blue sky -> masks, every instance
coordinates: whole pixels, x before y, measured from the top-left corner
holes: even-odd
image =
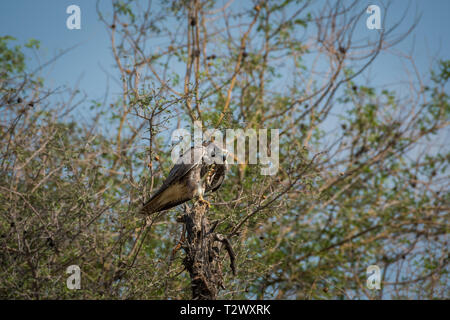
[[[106,76],[100,66],[107,70],[113,71],[113,61],[109,47],[109,40],[103,24],[98,21],[95,6],[96,1],[82,0],[84,1],[48,0],[33,1],[29,0],[17,0],[13,1],[0,1],[0,34],[14,36],[21,44],[32,38],[41,41],[40,61],[44,62],[56,55],[62,50],[75,46],[75,48],[62,57],[50,68],[45,70],[44,75],[47,86],[51,87],[63,85],[74,86],[78,81],[80,89],[84,91],[92,98],[98,98],[103,95],[106,85]],[[65,9],[72,4],[78,4],[81,9],[81,30],[69,30],[66,26],[66,20],[68,16]],[[36,59],[32,63],[37,63]]]
[[[62,50],[77,45],[77,47],[58,60],[51,68],[47,68],[43,75],[46,80],[46,86],[51,87],[65,85],[72,87],[78,83],[81,90],[87,93],[90,99],[102,99],[107,85],[107,76],[104,71],[116,75],[107,32],[104,25],[98,20],[95,8],[96,0],[16,0],[12,1],[0,1],[0,34],[13,36],[18,39],[18,43],[25,43],[30,37],[41,41],[41,49],[39,53],[39,58],[41,62],[48,60]],[[414,20],[416,11],[422,15],[419,25],[409,37],[395,48],[405,52],[411,52],[422,72],[428,72],[431,59],[434,55],[443,58],[450,58],[450,43],[448,33],[450,29],[450,1],[444,0],[418,0],[412,1],[398,0],[392,2],[390,13],[385,22],[387,26],[400,18],[409,2],[410,6],[409,13],[404,23],[405,28]],[[376,86],[395,82],[404,79],[404,70],[399,59],[390,54],[382,54],[364,76],[370,76]],[[66,25],[67,16],[66,9],[70,4],[75,4],[81,7],[81,30],[67,30]],[[116,83],[110,79],[111,95],[119,93]],[[363,19],[360,33],[377,32],[364,27],[365,19]],[[369,1],[361,0],[362,4],[376,4],[380,1]],[[103,5],[109,6],[108,2],[102,1]]]

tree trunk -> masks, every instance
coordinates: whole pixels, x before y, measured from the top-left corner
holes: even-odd
[[[204,203],[196,202],[192,209],[187,207],[183,216],[179,221],[185,223],[186,237],[183,246],[186,255],[183,262],[190,275],[192,291],[192,299],[197,300],[212,300],[216,299],[218,293],[221,288],[224,289],[223,282],[222,267],[219,255],[222,244],[227,249],[231,262],[231,268],[235,274],[234,262],[235,256],[229,241],[221,235],[214,232],[217,223],[211,226],[206,215],[208,206]]]

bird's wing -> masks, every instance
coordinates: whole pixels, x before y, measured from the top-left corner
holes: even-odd
[[[151,203],[155,201],[157,197],[159,198],[166,189],[177,181],[178,181],[183,177],[191,170],[202,162],[202,158],[207,150],[203,147],[196,148],[192,147],[191,149],[186,152],[183,156],[179,158],[177,162],[171,170],[168,176],[165,180],[162,185],[151,197],[144,205],[144,211],[146,211],[145,207],[146,208],[153,205]],[[196,157],[195,152],[199,152]]]
[[[176,182],[170,185],[169,185],[161,191],[154,195],[144,206],[142,210],[143,214],[150,214],[156,212],[163,211],[169,209],[187,201],[190,200],[190,194],[187,185],[180,183]]]
[[[193,168],[202,163],[202,158],[206,152],[206,148],[202,146],[202,147],[195,148],[193,147],[180,157],[177,162],[174,166],[169,173],[168,177],[166,179],[163,183],[163,187],[166,186],[166,187],[175,181],[179,179],[185,175]],[[195,156],[196,152],[200,153]]]

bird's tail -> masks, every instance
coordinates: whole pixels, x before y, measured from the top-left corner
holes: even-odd
[[[154,196],[145,203],[140,213],[143,214],[148,215],[161,211],[161,194],[158,194]]]

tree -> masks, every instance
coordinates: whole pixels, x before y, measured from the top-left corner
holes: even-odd
[[[395,37],[396,26],[375,31],[370,38],[358,40],[356,28],[365,26],[365,9],[358,3],[313,4],[308,1],[269,1],[238,3],[194,0],[168,3],[117,1],[109,8],[98,7],[98,15],[107,28],[123,95],[112,105],[81,99],[99,113],[87,124],[69,116],[80,94],[70,90],[60,93],[47,89],[35,73],[27,72],[19,47],[11,48],[9,38],[0,39],[2,121],[1,125],[0,224],[0,296],[6,298],[92,298],[142,299],[191,298],[191,278],[184,262],[190,252],[173,251],[181,234],[186,234],[181,221],[196,208],[192,204],[147,219],[138,214],[143,201],[159,186],[170,168],[170,133],[177,127],[191,128],[193,121],[201,121],[203,129],[280,129],[279,170],[275,176],[260,175],[260,165],[233,165],[221,190],[212,197],[207,217],[217,233],[228,239],[234,250],[237,275],[232,273],[227,250],[220,250],[217,260],[224,267],[214,295],[221,298],[333,299],[384,298],[448,298],[448,149],[437,140],[448,133],[449,102],[447,93],[450,64],[446,59],[436,63],[429,79],[419,76],[407,84],[408,96],[387,88],[373,88],[361,78],[379,54],[400,42],[413,28]],[[382,290],[370,291],[366,286],[366,267],[376,264],[382,269]],[[73,263],[81,267],[81,290],[66,289],[66,268]],[[67,98],[65,104],[58,105],[50,98],[58,93]],[[415,71],[415,58],[406,56],[404,60]],[[109,134],[99,129],[108,124]]]

